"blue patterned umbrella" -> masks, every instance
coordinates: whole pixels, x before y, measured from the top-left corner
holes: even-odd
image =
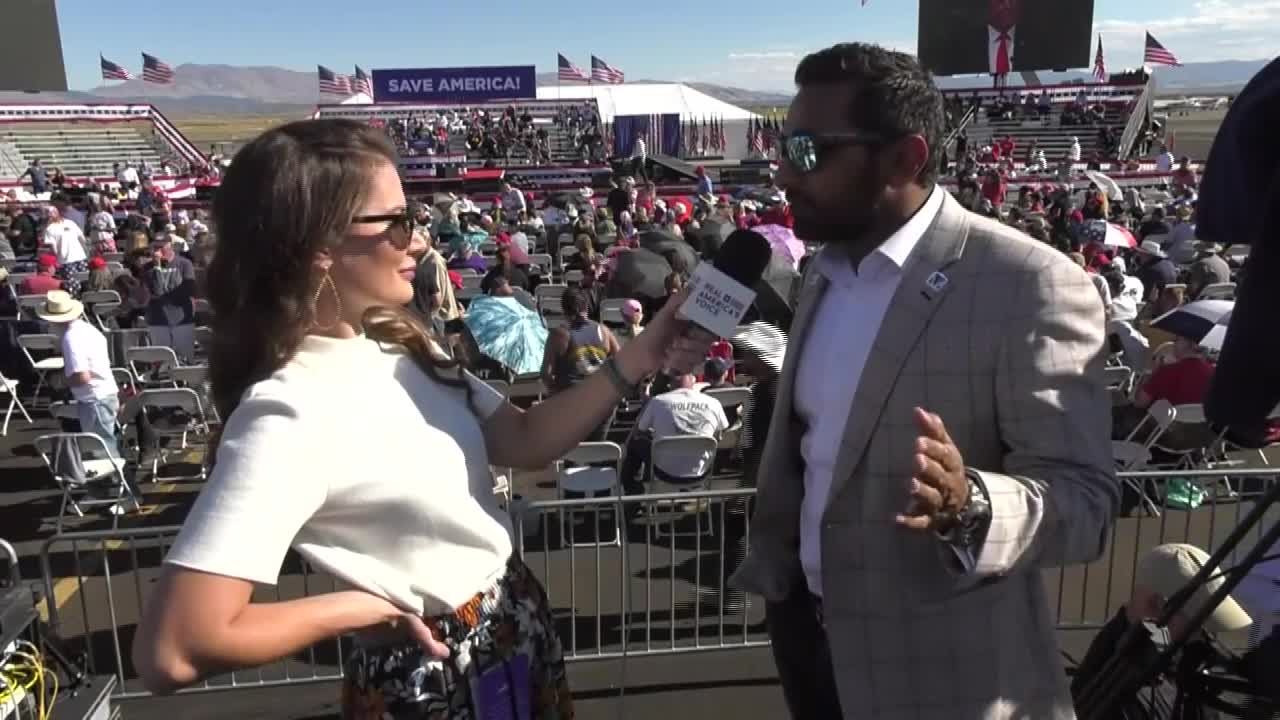
[[[505,366],[517,374],[534,373],[540,371],[548,334],[548,330],[537,313],[525,307],[513,297],[479,296],[471,301],[464,320],[474,339],[480,352]]]

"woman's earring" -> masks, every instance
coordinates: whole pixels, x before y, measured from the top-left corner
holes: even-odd
[[[311,310],[313,317],[312,322],[315,329],[325,331],[333,328],[342,320],[342,305],[340,296],[327,270],[318,285],[313,297]],[[332,296],[334,307],[334,316],[332,321],[326,324],[321,324],[319,320],[320,314],[319,300],[327,287]]]

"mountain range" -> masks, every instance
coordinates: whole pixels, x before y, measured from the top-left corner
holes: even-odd
[[[185,64],[175,67],[175,82],[170,85],[149,84],[137,79],[100,87],[87,92],[45,93],[38,96],[42,100],[84,102],[110,100],[153,103],[165,113],[175,115],[234,114],[276,114],[303,113],[314,107],[318,99],[315,74],[276,67]],[[1192,63],[1176,68],[1159,68],[1155,70],[1162,95],[1196,93],[1230,93],[1238,91],[1267,61],[1260,60]],[[793,93],[783,90],[763,91],[699,82],[685,82],[689,86],[728,103],[744,107],[785,106]],[[985,76],[939,78],[939,85],[944,88],[983,86],[990,82]],[[1089,79],[1088,72],[1039,73],[1040,82],[1052,84]],[[0,93],[0,102],[30,101],[36,96],[20,93]],[[540,85],[554,85],[556,76],[553,72],[538,75]],[[638,83],[663,81],[639,79]]]

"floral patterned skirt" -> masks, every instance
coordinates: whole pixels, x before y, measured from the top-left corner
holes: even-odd
[[[477,677],[518,659],[527,661],[527,675],[530,685],[528,715],[514,708],[509,709],[522,720],[571,720],[574,715],[561,644],[556,634],[545,590],[520,559],[512,557],[502,578],[452,614],[425,619],[435,635],[451,649],[451,657],[442,661],[426,657],[417,642],[374,648],[357,648],[346,661],[342,694],[344,720],[471,720],[480,717],[472,690]]]

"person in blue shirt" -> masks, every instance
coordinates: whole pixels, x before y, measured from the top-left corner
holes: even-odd
[[[703,166],[696,166],[695,173],[697,177],[695,193],[700,196],[707,195],[713,195],[713,185],[711,180]]]

